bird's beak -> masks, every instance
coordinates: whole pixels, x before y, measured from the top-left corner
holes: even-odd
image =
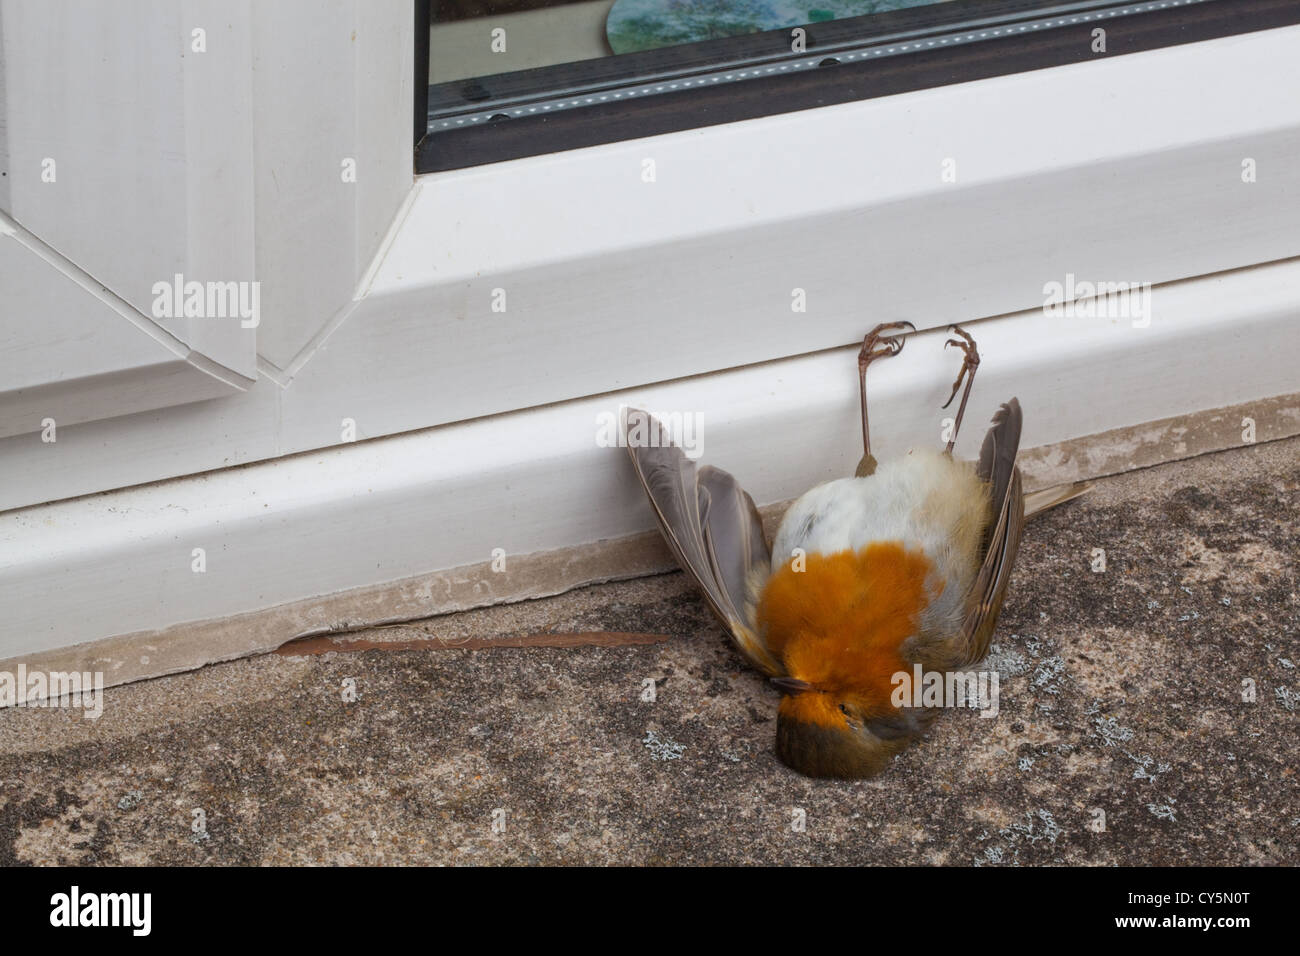
[[[806,692],[814,689],[812,684],[799,679],[788,677],[774,677],[769,680],[773,685],[785,692],[794,694]]]

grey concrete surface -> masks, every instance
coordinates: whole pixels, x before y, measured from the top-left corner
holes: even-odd
[[[561,596],[347,636],[376,642],[483,640],[552,631],[636,631],[670,635],[665,643],[606,647],[371,650],[310,656],[265,655],[108,690],[98,721],[66,708],[0,711],[0,864],[603,864],[1300,864],[1300,802],[1296,777],[1300,682],[1300,519],[1300,440],[1291,438],[1105,479],[1084,499],[1030,523],[990,660],[1001,676],[1001,712],[994,720],[965,711],[943,715],[927,738],[875,780],[848,783],[806,780],[784,768],[772,754],[777,694],[744,665],[679,573],[587,588]],[[1095,548],[1106,550],[1105,572],[1090,570]],[[646,680],[655,682],[655,700],[642,700]],[[359,697],[343,700],[350,679]],[[1242,701],[1248,679],[1256,699]]]

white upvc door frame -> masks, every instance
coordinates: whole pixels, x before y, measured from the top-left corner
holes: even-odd
[[[352,318],[325,342],[296,394],[286,396],[286,423],[297,424],[325,397],[376,435],[487,415],[846,345],[877,322],[907,319],[924,329],[1024,310],[1043,303],[1053,282],[1162,283],[1300,256],[1300,26],[420,177],[419,189]],[[391,363],[375,345],[393,337],[410,345],[403,362]],[[360,364],[369,370],[364,388],[343,388]],[[456,359],[431,381],[428,363],[449,354]]]
[[[152,632],[454,567],[499,534],[488,516],[530,514],[507,552],[551,550],[651,527],[622,470],[582,479],[550,507],[534,496],[580,468],[618,468],[596,445],[591,416],[612,395],[708,411],[714,443],[765,503],[782,499],[850,453],[808,438],[850,431],[856,383],[842,374],[846,347],[877,321],[907,318],[923,328],[977,321],[988,344],[976,418],[1013,390],[1035,407],[1026,429],[1031,444],[1048,444],[1168,416],[1300,390],[1293,363],[1296,313],[1288,296],[1300,251],[1300,100],[1300,26],[416,178],[411,173],[412,8],[404,1],[251,4],[254,271],[264,290],[256,382],[232,396],[72,425],[52,444],[26,434],[1,441],[0,513],[0,599],[11,606],[37,591],[49,597],[0,625],[0,653],[28,654],[134,631]],[[1071,336],[1040,308],[1047,285],[1078,280],[1153,283],[1151,334]],[[905,423],[904,406],[939,394],[930,379],[890,387],[884,374],[879,401]],[[1219,363],[1213,388],[1188,371],[1227,335],[1239,358]],[[206,540],[233,558],[192,579],[190,551]],[[768,448],[761,462],[738,450],[751,440]],[[255,463],[248,488],[229,466]],[[350,158],[360,175],[349,185],[337,173]],[[318,461],[329,465],[311,482],[301,470]]]
[[[358,283],[412,185],[413,21],[410,0],[126,0],[114,4],[64,0],[0,0],[0,346],[0,430],[17,456],[43,451],[43,421],[54,421],[67,437],[110,446],[121,419],[147,424],[158,409],[223,397],[236,401],[264,382],[285,381],[281,369],[351,307]],[[179,300],[158,308],[163,287],[195,287],[239,287],[240,305],[257,304],[256,315],[188,314]],[[154,479],[207,467],[162,439],[149,442],[171,465],[145,455]],[[53,470],[69,467],[55,455],[36,454]],[[249,450],[256,458],[277,452],[274,442]],[[266,401],[258,399],[259,414],[273,420]],[[244,434],[261,435],[266,428],[245,425]]]
[[[103,286],[107,294],[203,358],[223,368],[232,388],[246,388],[256,378],[255,329],[238,320],[155,313],[156,283],[172,284],[177,273],[189,281],[254,281],[252,75],[251,0],[134,0],[119,4],[0,0],[4,47],[0,59],[4,74],[8,187],[4,212],[30,237]],[[9,314],[4,322],[39,323],[39,316]]]
[[[668,569],[672,560],[656,538],[652,513],[610,426],[624,405],[690,415],[701,460],[732,472],[761,506],[788,500],[818,482],[850,474],[861,451],[854,346],[533,409],[7,513],[0,531],[0,660],[39,659],[52,668],[103,671],[111,684],[270,649],[304,633],[426,616],[478,605],[534,597],[598,580]],[[973,323],[983,360],[956,453],[973,458],[997,403],[1015,395],[1026,411],[1022,460],[1030,489],[1300,433],[1300,394],[1276,399],[1295,385],[1294,355],[1300,350],[1300,259],[1156,287],[1150,326],[1095,318],[1045,319],[1040,309]],[[872,446],[885,457],[915,446],[941,447],[955,361],[940,329],[916,335],[899,358],[871,369]],[[1127,431],[1102,444],[1071,443],[1083,420],[1090,431]]]
[[[402,0],[371,4],[337,0],[305,16],[302,0],[253,6],[256,256],[265,316],[258,331],[260,379],[242,394],[156,414],[127,415],[69,428],[54,448],[21,438],[0,440],[13,479],[0,487],[0,508],[9,508],[328,447],[349,433],[371,438],[843,345],[876,320],[907,318],[924,327],[1017,311],[1042,301],[1044,285],[1065,280],[1164,282],[1300,255],[1300,170],[1291,159],[1300,147],[1300,26],[451,172],[410,176],[410,61],[395,64],[390,43],[410,42],[410,9]],[[338,165],[355,154],[361,175],[354,187],[338,183]],[[807,312],[791,311],[797,288],[806,296]],[[655,161],[655,182],[643,181],[646,159]]]

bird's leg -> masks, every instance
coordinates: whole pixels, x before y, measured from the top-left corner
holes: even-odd
[[[902,350],[905,340],[902,336],[885,337],[883,333],[894,330],[910,329],[915,332],[915,327],[911,322],[901,321],[879,324],[865,336],[858,358],[860,385],[862,431],[864,454],[855,472],[856,477],[865,477],[871,475],[876,470],[876,461],[870,451],[867,403],[865,381],[866,371],[869,364],[880,357],[896,355]]]
[[[946,409],[952,402],[965,378],[965,387],[955,420],[952,435],[946,446],[945,453],[951,455],[955,444],[972,386],[975,373],[981,360],[975,342],[969,334],[959,326],[952,325],[950,331],[961,337],[957,339],[950,339],[945,342],[945,349],[952,344],[961,348],[964,354],[963,362],[949,399],[942,407]]]

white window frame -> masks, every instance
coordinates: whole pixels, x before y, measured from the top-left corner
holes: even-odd
[[[343,102],[406,102],[411,81],[373,40],[320,87],[314,108],[256,114],[264,200],[256,206],[257,273],[264,289],[282,289],[283,322],[271,308],[258,342],[283,338],[250,394],[196,405],[173,417],[126,416],[68,433],[71,468],[28,446],[0,446],[20,476],[0,497],[0,508],[102,490],[334,445],[344,416],[370,438],[844,345],[875,320],[904,317],[928,327],[1016,311],[1041,301],[1043,283],[1066,276],[1159,283],[1300,255],[1292,198],[1300,187],[1300,102],[1288,92],[1300,87],[1299,26],[818,109],[414,178],[409,173],[410,126],[398,109],[378,132],[372,119],[323,131],[312,121]],[[281,200],[267,169],[313,174],[367,145],[381,182],[346,199],[327,199],[331,182]],[[383,33],[409,42],[408,6],[361,4]],[[309,36],[286,44],[281,72],[320,69]],[[1081,223],[1000,213],[1053,199]],[[304,202],[334,209],[324,226],[294,216]],[[315,168],[293,160],[314,145],[328,159]],[[809,313],[790,313],[793,288],[806,289]],[[1259,182],[1242,184],[1240,165],[1255,158]],[[507,290],[509,314],[491,312],[496,288]],[[655,159],[658,182],[641,184],[642,161]],[[668,347],[627,348],[632,337],[656,338]],[[957,160],[957,182],[939,178],[946,157]],[[279,31],[295,20],[280,4]]]
[[[1177,414],[1298,391],[1296,302],[1300,129],[1300,26],[428,176],[411,176],[410,110],[374,111],[373,103],[410,102],[411,50],[410,6],[405,2],[308,4],[295,0],[255,27],[253,49],[287,75],[332,67],[292,114],[253,103],[259,164],[253,211],[258,278],[302,291],[306,305],[287,307],[274,359],[259,359],[259,381],[237,396],[79,425],[45,448],[22,436],[0,441],[7,472],[0,508],[29,506],[0,525],[0,604],[28,609],[0,623],[0,658],[279,606],[475,563],[500,530],[489,519],[510,501],[512,553],[549,551],[651,528],[613,453],[593,445],[594,413],[625,401],[685,403],[710,417],[712,447],[762,503],[784,500],[834,469],[857,426],[850,344],[875,322],[908,317],[923,329],[976,320],[987,345],[973,421],[1014,390],[1029,407],[1028,442],[1038,446]],[[1170,309],[1154,328],[1063,334],[1042,316],[1043,284],[1070,272],[1082,278],[1152,282]],[[920,384],[901,370],[881,372],[879,400],[896,412],[883,443],[936,427],[946,376]],[[242,553],[240,567],[203,591],[175,549],[201,537]],[[346,62],[327,61],[290,27],[353,17],[364,40]],[[343,202],[309,177],[358,150],[378,178]],[[339,420],[354,418],[361,438],[400,437],[339,447]],[[307,229],[294,212],[319,200],[331,213]],[[491,311],[493,289],[508,290],[508,319]],[[1034,219],[1028,205],[1056,202],[1058,219]],[[288,199],[275,191],[269,168],[292,177]],[[793,288],[808,292],[808,313],[790,312]],[[213,470],[218,474],[145,488],[128,487]],[[943,159],[957,159],[957,182],[940,178]],[[1255,159],[1258,181],[1241,181],[1243,160]],[[644,159],[655,159],[656,182],[641,182]],[[178,527],[176,501],[194,506]],[[55,501],[117,488],[101,498]],[[423,611],[447,609],[428,594]]]

